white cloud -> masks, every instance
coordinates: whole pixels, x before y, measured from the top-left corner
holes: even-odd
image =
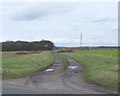
[[[118,21],[117,18],[117,17],[108,16],[100,15],[96,17],[95,17],[93,21],[93,22],[97,23],[104,22],[114,22]]]

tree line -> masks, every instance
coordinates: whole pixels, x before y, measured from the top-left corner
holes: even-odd
[[[46,40],[42,40],[40,41],[29,42],[27,41],[10,41],[2,42],[2,51],[30,51],[45,50],[52,50],[54,47],[54,43],[50,41]]]

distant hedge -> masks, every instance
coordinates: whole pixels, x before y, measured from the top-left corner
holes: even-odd
[[[24,41],[10,41],[2,42],[2,51],[28,51],[43,50],[52,50],[54,47],[54,43],[50,41],[46,40],[43,40],[41,41],[30,42]]]

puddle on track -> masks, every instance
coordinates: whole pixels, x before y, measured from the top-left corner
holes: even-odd
[[[78,66],[68,66],[68,69],[73,69],[71,70],[78,69]]]
[[[43,72],[54,72],[54,69],[47,69]]]

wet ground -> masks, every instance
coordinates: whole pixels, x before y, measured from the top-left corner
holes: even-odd
[[[21,93],[24,94],[24,93],[27,94],[46,94],[112,94],[116,93],[116,92],[108,90],[95,84],[93,84],[86,82],[83,78],[83,73],[84,71],[82,67],[77,62],[70,58],[66,57],[68,59],[69,65],[67,69],[65,70],[63,70],[62,66],[63,68],[62,62],[60,58],[56,56],[55,62],[52,66],[47,69],[43,71],[39,72],[36,73],[31,76],[24,78],[9,80],[3,80],[3,93],[7,93],[8,94],[10,93],[15,94],[13,93],[18,94],[15,92]],[[16,89],[16,92],[14,91],[12,91],[12,90]],[[10,92],[10,87],[11,89],[11,91]],[[25,90],[22,90],[23,89]],[[21,90],[23,91],[20,91]]]

